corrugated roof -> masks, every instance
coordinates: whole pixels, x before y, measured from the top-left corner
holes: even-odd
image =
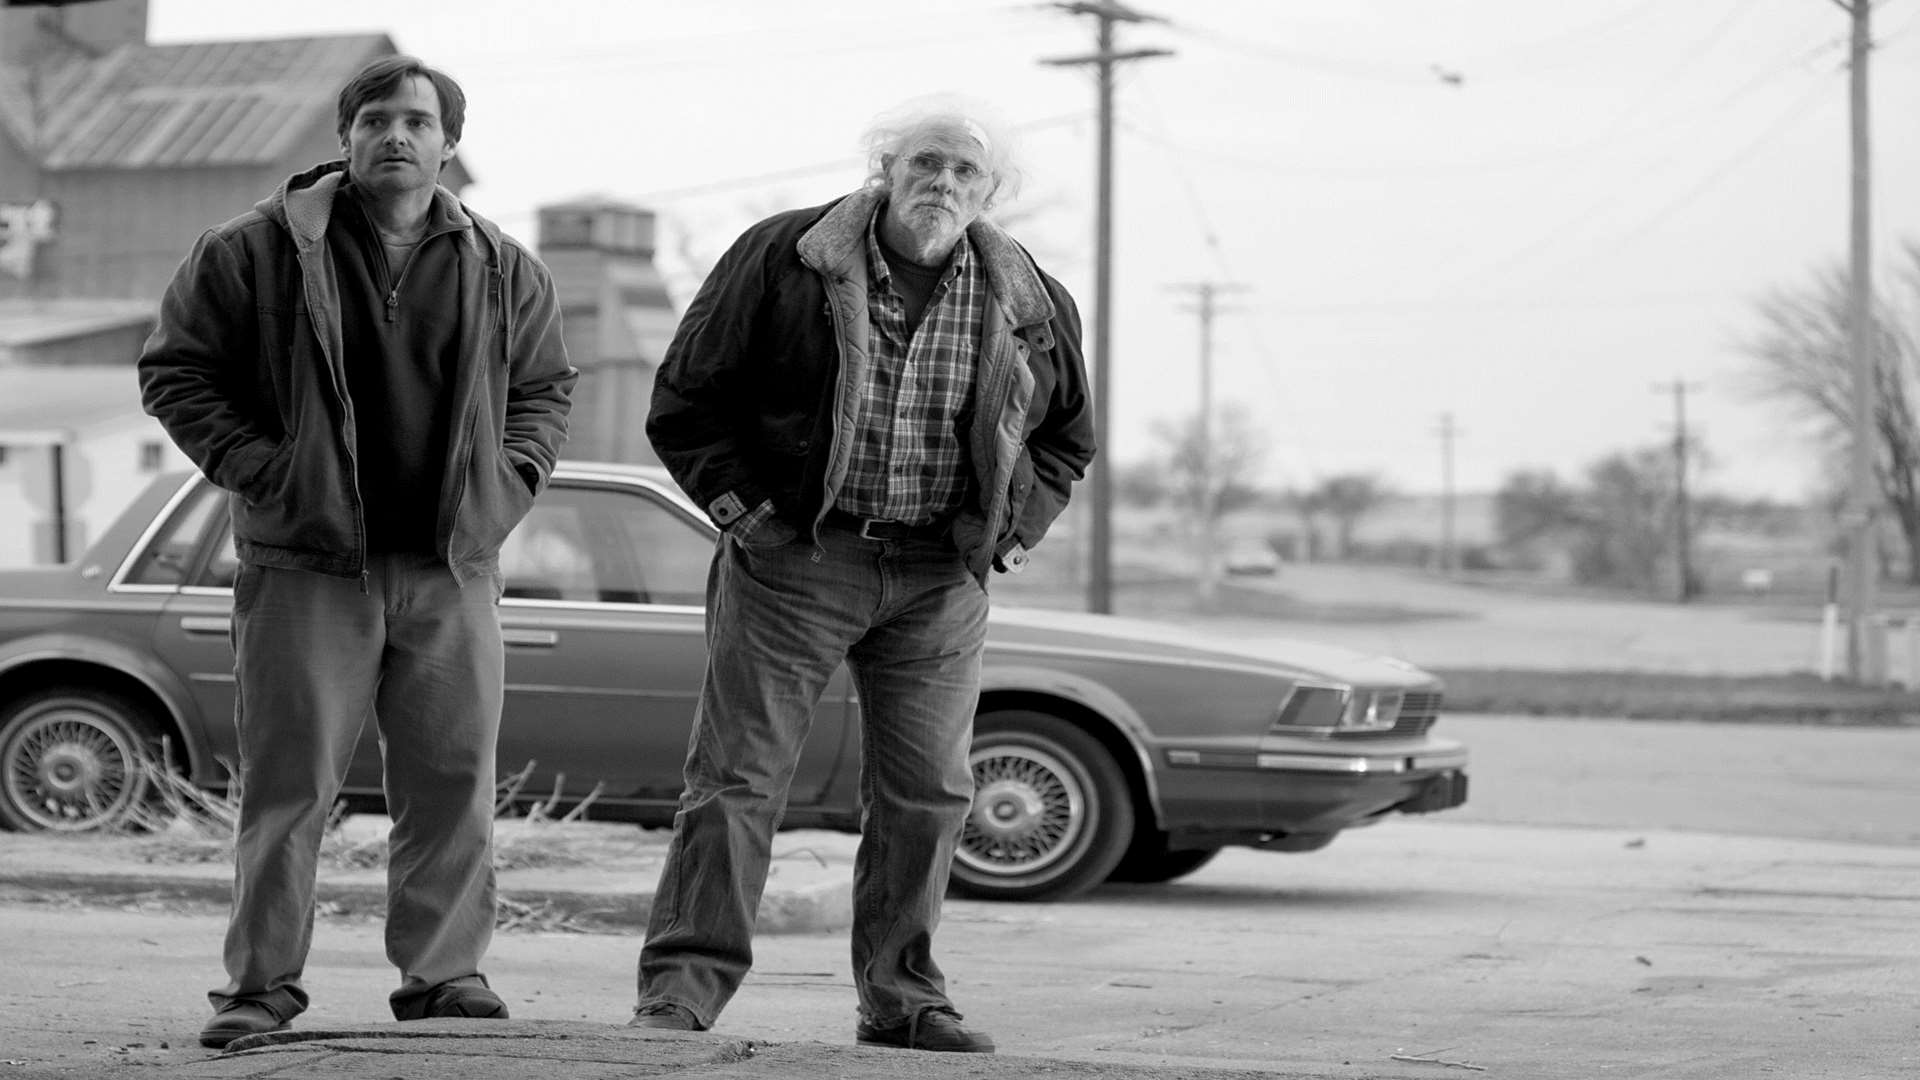
[[[0,367],[0,443],[37,444],[64,440],[94,425],[139,415],[142,411],[137,372],[131,365],[83,367],[22,366]]]
[[[334,100],[340,86],[371,59],[397,51],[384,33],[308,38],[123,46],[97,59],[75,58],[58,65],[42,65],[32,78],[17,66],[0,77],[0,120],[22,146],[32,148],[48,169],[195,167],[268,164],[286,156],[318,126],[332,130]]]
[[[9,299],[0,299],[0,347],[10,348],[45,344],[123,327],[155,323],[158,313],[157,304],[149,301],[102,299]]]

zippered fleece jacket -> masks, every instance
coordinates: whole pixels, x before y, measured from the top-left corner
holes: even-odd
[[[346,166],[337,160],[291,177],[251,211],[203,234],[171,281],[138,365],[144,405],[209,481],[229,492],[237,555],[249,563],[358,578],[367,572],[366,522],[359,491],[354,412],[345,369],[338,270],[324,237]],[[442,490],[419,494],[437,501],[435,551],[460,583],[497,571],[500,546],[546,484],[565,440],[571,392],[579,374],[568,362],[551,277],[536,257],[442,187],[433,196],[461,231],[451,237],[460,254],[444,301],[459,308],[457,368],[448,373],[451,417]]]
[[[869,353],[867,228],[886,195],[870,187],[820,207],[781,213],[748,229],[719,260],[685,314],[657,372],[647,431],[652,445],[681,488],[722,527],[770,499],[778,517],[811,541],[845,480]],[[1077,311],[1070,296],[1003,230],[982,218],[966,234],[986,270],[989,292],[981,327],[970,423],[964,432],[972,468],[969,498],[952,523],[953,537],[969,568],[982,582],[997,560],[1015,570],[1044,536],[1095,455],[1095,435]]]

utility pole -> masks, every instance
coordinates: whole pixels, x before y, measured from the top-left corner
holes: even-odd
[[[1675,378],[1671,383],[1654,386],[1655,392],[1672,392],[1675,413],[1673,445],[1676,474],[1677,602],[1687,603],[1697,592],[1691,557],[1690,504],[1687,485],[1689,445],[1685,409],[1685,396],[1688,389],[1698,387]]]
[[[1114,65],[1123,61],[1170,55],[1167,49],[1144,49],[1116,52],[1114,48],[1115,22],[1165,21],[1136,11],[1114,0],[1073,0],[1052,5],[1069,13],[1091,15],[1098,19],[1097,52],[1088,55],[1047,59],[1041,63],[1057,66],[1094,65],[1097,76],[1099,132],[1098,136],[1095,247],[1096,284],[1092,369],[1094,426],[1101,459],[1095,463],[1088,478],[1090,501],[1088,611],[1104,614],[1112,612],[1111,528],[1113,455],[1112,425],[1114,386],[1111,364],[1111,325],[1113,102]]]
[[[1212,351],[1213,322],[1218,310],[1216,302],[1219,293],[1244,290],[1246,286],[1204,281],[1170,286],[1175,290],[1193,293],[1197,299],[1194,309],[1198,312],[1200,333],[1199,354],[1200,396],[1196,427],[1197,478],[1200,486],[1196,501],[1199,533],[1200,565],[1197,593],[1202,609],[1211,609],[1216,596],[1219,573],[1219,548],[1217,532],[1220,485],[1214,448],[1214,397]]]
[[[1859,683],[1874,675],[1883,664],[1869,662],[1869,652],[1880,646],[1871,633],[1877,581],[1873,523],[1879,501],[1874,476],[1874,377],[1876,368],[1871,334],[1870,177],[1868,65],[1871,44],[1870,19],[1872,0],[1833,0],[1851,16],[1850,83],[1851,156],[1850,266],[1848,308],[1848,352],[1852,381],[1853,422],[1849,504],[1845,516],[1849,535],[1848,616],[1848,670],[1850,679]]]
[[[1456,426],[1451,412],[1445,412],[1441,416],[1437,433],[1442,446],[1442,523],[1439,568],[1443,575],[1451,576],[1458,568],[1455,535],[1454,443],[1460,433]]]

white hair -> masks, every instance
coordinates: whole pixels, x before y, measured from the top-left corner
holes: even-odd
[[[981,102],[949,93],[914,98],[877,116],[866,129],[861,140],[868,156],[867,186],[884,187],[889,183],[888,168],[896,158],[911,151],[918,141],[932,133],[977,142],[982,148],[985,166],[994,183],[985,204],[989,210],[1016,197],[1025,178],[1011,129]]]

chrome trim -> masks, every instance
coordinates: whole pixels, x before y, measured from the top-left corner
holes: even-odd
[[[1256,766],[1262,769],[1366,775],[1405,773],[1462,768],[1467,765],[1469,756],[1467,749],[1423,753],[1370,756],[1366,755],[1321,755],[1260,752],[1256,756]]]
[[[1404,756],[1380,757],[1263,753],[1256,754],[1256,766],[1262,769],[1357,774],[1386,774],[1407,772],[1411,759]]]
[[[105,587],[109,592],[128,591],[176,593],[179,586],[126,585],[126,580],[138,558],[147,550],[158,532],[168,523],[182,502],[195,492],[203,481],[197,473],[188,476],[162,506],[150,518],[146,527],[129,547]]]
[[[1469,751],[1465,749],[1414,755],[1411,760],[1413,768],[1419,770],[1464,768],[1469,762]]]
[[[506,596],[501,599],[502,606],[510,605],[537,610],[562,610],[592,612],[604,612],[610,610],[642,610],[652,612],[677,612],[701,615],[705,610],[704,605],[667,604],[577,600]]]

